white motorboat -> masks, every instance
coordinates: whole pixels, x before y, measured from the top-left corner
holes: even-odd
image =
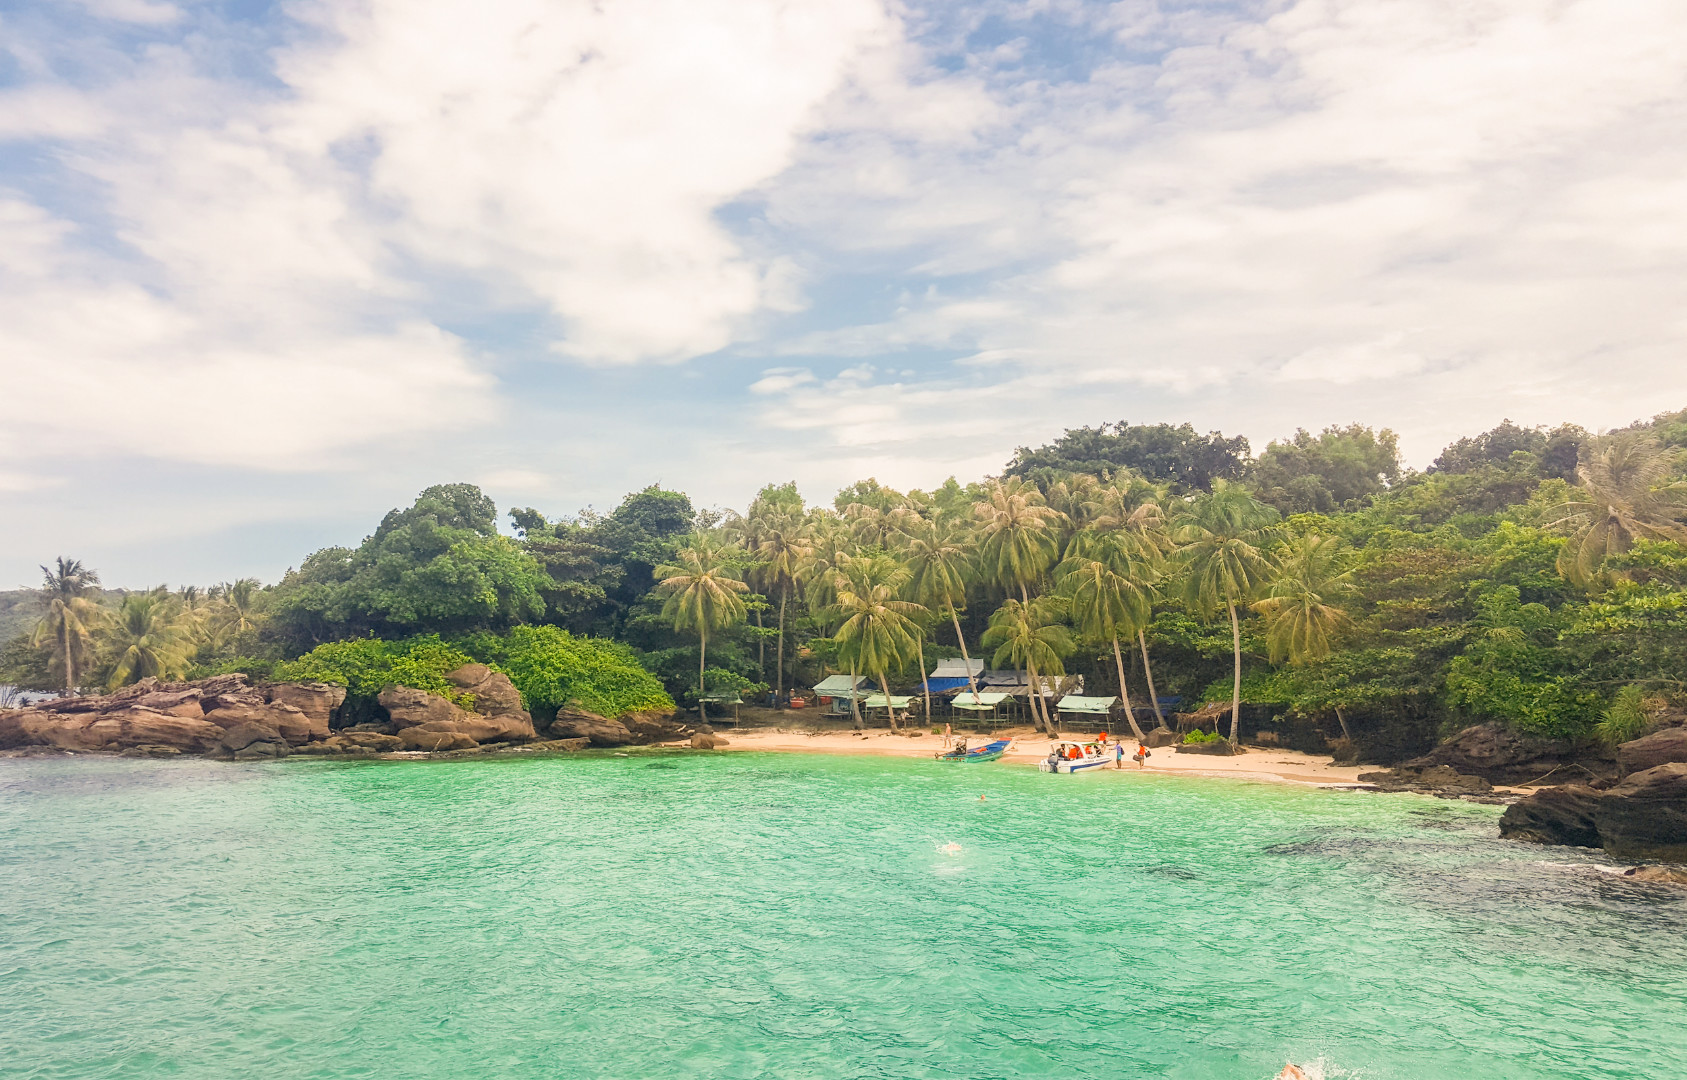
[[[1053,741],[1049,753],[1039,764],[1039,771],[1053,773],[1075,773],[1104,767],[1114,760],[1112,746],[1095,741]]]

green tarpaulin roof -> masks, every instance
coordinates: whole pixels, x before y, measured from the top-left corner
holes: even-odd
[[[985,710],[992,709],[1003,701],[1009,699],[1011,695],[999,692],[980,692],[975,695],[969,691],[962,691],[957,693],[952,703],[955,707],[970,710]]]
[[[853,690],[857,690],[867,679],[863,676],[856,676],[853,681],[849,675],[838,674],[829,676],[813,687],[814,692],[822,696],[849,696]]]
[[[1057,708],[1062,711],[1101,714],[1107,714],[1118,699],[1114,696],[1104,697],[1090,697],[1068,694],[1057,703]]]
[[[884,708],[886,703],[885,695],[878,693],[871,693],[864,699],[863,705],[868,708]],[[890,695],[890,706],[897,709],[906,709],[912,700],[911,696]]]

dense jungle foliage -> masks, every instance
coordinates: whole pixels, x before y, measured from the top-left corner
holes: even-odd
[[[854,672],[917,694],[921,671],[962,651],[1040,682],[1080,674],[1092,694],[1126,689],[1136,706],[1174,698],[1180,711],[1205,702],[1241,703],[1231,715],[1350,740],[1375,759],[1409,753],[1469,721],[1494,720],[1542,735],[1582,738],[1687,693],[1687,411],[1596,436],[1569,425],[1545,431],[1509,423],[1449,445],[1424,473],[1402,469],[1394,433],[1353,424],[1272,442],[1256,458],[1245,439],[1173,425],[1101,424],[1016,453],[1000,478],[900,492],[867,478],[841,490],[829,505],[808,505],[792,483],[766,486],[742,512],[697,509],[685,494],[652,487],[630,494],[611,512],[552,516],[533,508],[512,509],[504,536],[491,501],[470,484],[440,485],[388,514],[358,547],[321,549],[269,588],[248,580],[206,588],[106,594],[92,571],[62,559],[28,601],[32,623],[0,649],[3,678],[29,688],[95,687],[226,670],[342,681],[363,701],[388,681],[445,691],[444,672],[471,658],[505,670],[540,715],[571,704],[608,715],[713,697],[799,690],[831,672]]]

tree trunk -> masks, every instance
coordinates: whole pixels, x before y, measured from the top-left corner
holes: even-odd
[[[762,613],[759,609],[755,612],[758,631],[757,639],[758,643],[758,674],[765,681],[765,637],[759,632],[764,630]]]
[[[967,651],[964,638],[955,608],[950,606],[951,617],[963,657],[963,661],[966,667],[969,688],[976,698],[978,691],[977,683],[970,667],[970,658]]]
[[[885,699],[885,705],[890,726],[893,731],[900,731],[888,687],[888,682],[882,666],[877,674],[881,685],[881,692]]]
[[[66,696],[72,696],[74,692],[75,678],[74,662],[71,651],[70,634],[68,623],[68,618],[60,618],[60,632],[64,671]]]
[[[706,722],[706,706],[704,700],[704,695],[706,691],[704,674],[706,669],[706,628],[700,630],[699,693],[699,714],[700,724]]]
[[[1144,667],[1145,676],[1154,710],[1160,729],[1165,730],[1169,729],[1160,705],[1152,677],[1144,631],[1139,630],[1139,641]]]
[[[1129,726],[1140,744],[1145,743],[1145,736],[1135,720],[1129,697],[1123,662],[1118,640],[1116,636],[1112,639],[1113,648],[1119,679],[1120,692]]]
[[[929,725],[932,716],[931,701],[931,693],[929,685],[929,675],[926,671],[926,666],[923,659],[923,628],[922,633],[916,640],[918,659],[922,676],[922,683],[924,691],[924,720]]]
[[[858,671],[852,662],[851,673],[851,682],[850,693],[852,720],[857,731],[865,730],[860,708],[856,688],[856,683],[859,677]]]
[[[1233,704],[1231,720],[1230,741],[1233,746],[1239,742],[1239,714],[1241,671],[1241,660],[1239,626],[1235,605],[1233,601],[1228,606],[1233,632],[1234,664],[1233,689]]]
[[[1046,703],[1042,701],[1041,683],[1034,665],[1027,660],[1027,671],[1029,683],[1028,701],[1031,706],[1034,720],[1039,721],[1042,728],[1052,737],[1058,735],[1053,724],[1049,717]]]
[[[776,707],[783,698],[784,693],[783,682],[783,669],[786,605],[788,597],[788,587],[781,590],[781,601],[778,628],[776,667],[775,701]]]
[[[1341,707],[1337,704],[1335,711],[1343,734],[1343,738],[1351,745],[1353,740],[1348,725],[1342,712]]]

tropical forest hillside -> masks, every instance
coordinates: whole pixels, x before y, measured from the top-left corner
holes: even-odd
[[[1355,425],[1295,434],[1254,454],[1246,439],[1179,425],[1100,424],[1015,453],[1000,476],[900,492],[864,478],[817,506],[788,483],[766,485],[743,510],[699,510],[685,494],[650,486],[605,513],[513,508],[505,516],[472,484],[440,484],[386,515],[357,548],[322,548],[270,586],[252,580],[107,595],[93,571],[66,557],[48,565],[42,590],[2,597],[4,680],[28,687],[86,690],[233,670],[346,683],[353,717],[390,681],[449,693],[443,673],[471,658],[507,672],[537,713],[571,706],[609,715],[695,704],[697,696],[779,695],[842,671],[913,693],[937,660],[963,655],[1023,671],[1035,685],[1081,673],[1090,694],[1124,692],[1137,707],[1224,703],[1228,734],[1268,725],[1294,745],[1327,745],[1372,761],[1402,758],[1469,722],[1495,721],[1540,735],[1585,740],[1632,735],[1687,686],[1687,411],[1604,433],[1503,425],[1454,442],[1422,473],[1402,468],[1394,433]]]

